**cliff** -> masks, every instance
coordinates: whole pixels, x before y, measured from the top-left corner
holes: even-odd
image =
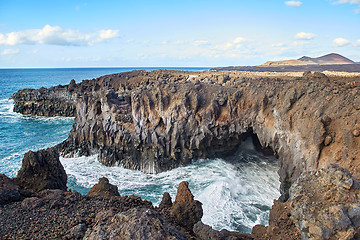
[[[251,135],[257,136],[263,149],[271,149],[279,159],[279,172],[281,184],[282,200],[288,199],[288,189],[302,172],[314,170],[336,163],[350,170],[353,175],[358,178],[360,173],[359,168],[360,102],[359,87],[356,83],[360,77],[354,74],[352,78],[340,75],[307,72],[303,75],[266,73],[218,72],[207,72],[193,73],[177,71],[133,71],[133,72],[110,75],[73,85],[37,90],[22,90],[12,96],[21,113],[40,114],[50,111],[55,115],[63,115],[64,110],[55,106],[59,101],[47,100],[67,96],[62,102],[67,102],[66,109],[76,109],[74,124],[68,139],[59,146],[62,155],[66,156],[99,154],[99,161],[108,166],[119,164],[127,168],[135,169],[150,173],[158,172],[189,164],[192,159],[225,156],[234,152],[244,139]]]

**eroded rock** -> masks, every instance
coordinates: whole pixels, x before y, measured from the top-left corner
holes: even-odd
[[[67,190],[67,176],[64,169],[59,160],[59,154],[56,148],[50,148],[45,150],[41,150],[37,152],[30,151],[25,154],[23,159],[22,166],[18,173],[16,180],[22,188],[33,191],[37,192],[46,189],[56,189]]]
[[[103,177],[101,178],[100,178],[98,183],[94,185],[88,193],[87,196],[92,196],[90,197],[99,196],[107,197],[114,196],[120,196],[119,192],[118,191],[118,187],[115,185],[110,184],[108,179],[104,177]]]
[[[191,233],[195,224],[200,221],[203,215],[202,203],[194,199],[194,197],[188,187],[188,182],[184,181],[179,184],[177,192],[176,199],[171,208],[170,213],[175,218],[176,223]]]
[[[20,187],[12,180],[5,175],[4,174],[0,174],[0,205],[14,201],[16,201],[20,200]]]
[[[304,172],[326,167],[331,163],[335,162],[350,170],[355,177],[360,178],[359,154],[360,140],[352,131],[359,128],[357,121],[360,117],[360,111],[351,111],[347,108],[356,108],[354,100],[358,99],[358,88],[349,85],[351,77],[327,73],[305,73],[302,78],[274,73],[256,73],[234,72],[225,74],[220,72],[206,72],[192,73],[177,71],[134,71],[129,73],[114,74],[61,87],[18,92],[14,98],[15,103],[24,107],[42,105],[41,110],[32,112],[41,115],[41,111],[52,111],[56,102],[51,100],[59,94],[74,104],[76,109],[74,125],[69,137],[60,147],[63,156],[87,155],[98,154],[100,162],[108,166],[119,165],[149,173],[155,173],[190,164],[193,159],[204,158],[223,157],[233,153],[250,131],[257,135],[262,146],[271,149],[279,159],[282,200],[288,199],[288,187]],[[187,80],[190,75],[195,75],[196,82]],[[49,100],[51,104],[43,104],[44,100]],[[322,122],[327,117],[331,122]],[[333,137],[331,142],[327,136]],[[59,115],[64,114],[57,110]]]
[[[108,219],[105,221],[99,221],[92,229],[88,229],[83,239],[91,240],[100,239],[120,239],[124,240],[141,239],[176,239],[183,240],[187,239],[186,234],[172,226],[162,215],[152,209],[140,208],[134,208],[124,212],[119,213]]]
[[[360,236],[357,232],[359,225],[359,208],[358,204],[360,200],[360,184],[358,180],[352,177],[349,171],[334,164],[328,168],[303,174],[290,189],[290,197],[289,201],[291,205],[291,214],[292,218],[297,225],[301,232],[303,239],[358,239]]]

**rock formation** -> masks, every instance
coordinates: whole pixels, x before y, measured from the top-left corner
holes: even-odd
[[[308,172],[303,172],[290,188],[290,198],[285,202],[275,200],[269,216],[269,226],[256,225],[251,234],[228,231],[224,229],[220,231],[215,230],[201,222],[202,212],[201,203],[195,200],[186,182],[180,182],[174,203],[172,203],[170,195],[165,192],[159,208],[153,207],[152,203],[135,196],[119,196],[116,186],[110,184],[106,178],[101,178],[88,195],[83,196],[77,192],[68,192],[61,190],[62,186],[57,178],[46,178],[46,186],[53,186],[54,189],[35,188],[34,185],[24,184],[29,182],[28,174],[19,174],[15,181],[0,174],[0,239],[35,239],[41,238],[52,239],[201,239],[223,240],[238,239],[274,240],[317,239],[360,239],[360,182],[351,175],[349,171],[335,164],[331,164],[328,168],[324,168]],[[37,172],[48,172],[49,168],[46,164],[39,164],[39,159],[51,159],[52,168],[61,166],[56,151],[52,148],[29,154],[24,157],[33,161],[23,161],[22,171],[29,169],[26,173],[30,172],[29,163],[33,164]],[[24,196],[22,187],[31,190],[30,194]],[[15,183],[22,183],[21,187]],[[35,182],[40,178],[35,177]]]
[[[117,186],[110,184],[108,179],[104,177],[100,178],[98,183],[94,185],[88,193],[87,196],[101,196],[105,197],[114,196],[120,196]]]
[[[357,75],[351,78],[335,74],[327,76],[319,73],[306,73],[302,78],[284,74],[229,72],[199,72],[201,73],[174,71],[134,71],[132,72],[109,75],[96,79],[48,89],[20,91],[12,96],[18,111],[25,113],[40,114],[46,111],[60,115],[66,115],[67,109],[76,109],[74,125],[68,139],[60,146],[61,154],[68,156],[98,154],[100,162],[108,166],[119,164],[127,168],[135,169],[150,173],[158,172],[189,164],[192,159],[225,156],[234,152],[243,139],[252,134],[256,134],[262,147],[272,149],[279,160],[279,173],[282,184],[282,200],[288,199],[288,190],[292,183],[304,172],[326,167],[331,163],[336,163],[348,169],[355,177],[360,178],[359,144],[360,118],[360,95],[359,86],[352,83],[359,80]],[[63,110],[57,105],[61,95],[63,103],[69,103]]]
[[[293,184],[290,190],[290,197],[289,202],[291,206],[291,215],[301,232],[303,239],[356,239],[360,238],[360,184],[358,180],[352,177],[349,171],[334,164],[328,168],[302,174],[298,180]]]
[[[195,200],[193,195],[188,187],[188,182],[185,181],[180,183],[178,189],[175,202],[173,204],[170,210],[170,214],[174,217],[176,223],[182,227],[187,231],[192,232],[195,224],[200,221],[203,215],[202,205],[199,201]]]
[[[9,202],[16,201],[20,200],[20,187],[16,184],[9,178],[6,175],[0,174],[0,205],[4,204]]]
[[[67,190],[67,176],[65,171],[59,160],[59,154],[56,148],[50,148],[45,150],[41,150],[37,152],[30,151],[25,154],[23,160],[21,169],[19,170],[17,178],[15,179],[21,187],[27,190],[33,191],[37,192],[46,189],[56,189]]]

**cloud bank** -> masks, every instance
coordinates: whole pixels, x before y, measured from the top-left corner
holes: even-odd
[[[333,3],[336,4],[348,4],[357,5],[357,8],[355,9],[355,13],[358,13],[356,14],[360,13],[360,0],[339,0]]]
[[[1,55],[14,55],[18,53],[19,53],[19,49],[4,49],[1,53]]]
[[[350,44],[350,41],[344,38],[337,38],[332,41],[336,44],[336,45],[340,47],[345,46]]]
[[[302,4],[302,2],[300,1],[286,1],[285,4],[286,6],[291,7],[297,8],[301,6]]]
[[[305,40],[310,40],[314,38],[315,36],[315,34],[311,33],[300,32],[296,34],[295,37],[296,39]]]
[[[58,26],[53,27],[49,25],[45,25],[42,29],[30,29],[22,31],[15,32],[11,32],[6,34],[0,34],[0,45],[5,45],[12,46],[24,44],[32,45],[37,44],[59,45],[64,46],[83,46],[90,45],[102,42],[109,39],[114,38],[118,36],[118,31],[109,29],[107,30],[101,30],[97,32],[88,34],[89,33],[83,33],[79,31],[70,29],[65,30]]]

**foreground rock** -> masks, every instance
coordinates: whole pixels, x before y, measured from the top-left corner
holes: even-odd
[[[76,192],[64,192],[58,178],[48,177],[45,186],[51,186],[56,189],[44,189],[28,184],[29,175],[19,172],[18,177],[14,180],[0,174],[0,239],[199,239],[203,240],[207,239],[220,240],[241,239],[245,240],[254,239],[268,240],[323,239],[360,239],[360,182],[352,176],[349,171],[337,165],[332,165],[328,168],[303,173],[291,187],[290,192],[290,198],[285,202],[275,201],[270,213],[269,226],[256,225],[253,229],[252,234],[248,234],[224,230],[218,231],[201,222],[203,212],[201,203],[195,200],[189,188],[188,182],[180,182],[174,203],[168,193],[164,193],[162,201],[158,208],[154,208],[151,202],[142,199],[136,196],[119,196],[116,186],[112,185],[106,178],[100,178],[98,183],[92,188],[86,197]],[[27,154],[24,158],[22,169],[24,173],[34,169],[35,180],[39,179],[37,173],[54,173],[50,169],[61,166],[58,156],[53,148]]]
[[[23,159],[22,166],[18,173],[16,180],[23,189],[37,192],[46,189],[60,189],[66,191],[67,187],[67,176],[65,171],[59,160],[59,154],[56,148],[50,148],[45,150],[41,150],[37,152],[30,151],[25,154]]]
[[[112,212],[101,212],[95,217],[99,220],[97,223],[91,230],[87,231],[83,239],[95,240],[96,239],[122,239],[126,240],[139,239],[175,239],[184,240],[188,238],[185,233],[175,227],[168,222],[165,217],[154,210],[142,208],[133,208],[127,211],[116,214]]]
[[[331,165],[331,167],[326,169],[322,169],[304,174],[293,185],[290,190],[291,215],[301,232],[303,239],[360,239],[360,184],[358,180],[352,177],[349,171],[336,165]]]
[[[17,201],[20,199],[20,187],[16,184],[9,178],[6,175],[0,174],[0,205],[10,202]]]
[[[349,171],[334,164],[328,168],[310,172],[303,173],[297,181],[291,187],[289,200],[285,203],[275,200],[270,212],[269,223],[268,227],[258,225],[253,228],[252,234],[255,239],[307,239],[318,240],[323,239],[336,240],[340,239],[345,240],[360,239],[360,182],[352,176]]]
[[[120,196],[117,186],[110,184],[108,179],[104,177],[100,178],[98,183],[93,186],[87,195],[88,196],[101,196],[105,197],[114,196]]]

